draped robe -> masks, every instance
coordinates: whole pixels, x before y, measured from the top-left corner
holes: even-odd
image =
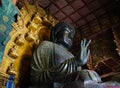
[[[77,71],[77,64],[75,59],[73,55],[65,48],[64,47],[52,42],[48,41],[43,41],[36,49],[33,54],[33,58],[31,62],[31,81],[33,85],[38,85],[40,86],[45,85],[50,83],[59,82],[64,82],[66,77],[66,75],[68,75],[69,74]]]

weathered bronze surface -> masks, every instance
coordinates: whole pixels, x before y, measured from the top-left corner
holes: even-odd
[[[81,71],[81,72],[77,70],[77,66],[78,67],[87,63],[90,51],[86,48],[89,46],[90,42],[91,41],[87,42],[86,40],[83,40],[81,43],[81,52],[79,57],[77,58],[74,57],[67,49],[71,47],[72,45],[73,38],[75,33],[74,27],[68,23],[62,22],[60,22],[54,27],[51,33],[51,41],[44,41],[38,46],[33,55],[33,58],[31,62],[31,81],[33,86],[39,86],[45,88],[53,88],[55,82],[56,83],[64,84],[77,80],[81,80],[84,84],[90,80],[92,80],[96,82],[100,82],[101,80],[97,73],[93,72],[93,74],[91,71],[91,76],[88,75],[90,74],[85,74],[85,71]],[[92,77],[91,79],[89,78]]]

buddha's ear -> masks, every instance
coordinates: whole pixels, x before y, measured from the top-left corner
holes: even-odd
[[[50,41],[54,41],[55,40],[54,31],[55,30],[52,30],[50,36]]]
[[[57,38],[54,38],[52,42],[57,42]]]

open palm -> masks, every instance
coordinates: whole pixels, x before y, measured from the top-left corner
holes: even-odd
[[[85,39],[81,41],[81,49],[80,58],[79,58],[81,62],[82,65],[86,64],[88,60],[90,52],[90,50],[88,48],[89,45],[91,41],[92,40],[86,41],[86,39]]]

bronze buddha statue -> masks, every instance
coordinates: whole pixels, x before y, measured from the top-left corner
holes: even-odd
[[[90,78],[88,75],[85,78],[83,75],[83,80],[82,78],[81,71],[79,71],[77,69],[78,67],[83,65],[87,63],[90,51],[88,48],[90,41],[86,41],[85,38],[82,42],[81,40],[81,52],[78,58],[75,58],[75,56],[67,50],[72,46],[73,38],[75,33],[75,29],[74,28],[71,24],[63,22],[60,22],[55,26],[51,32],[51,41],[44,41],[38,46],[34,52],[32,61],[31,62],[31,81],[33,86],[37,86],[34,88],[62,88],[58,85],[60,82],[60,86],[64,86],[64,84],[77,80],[82,80],[80,81],[84,83],[84,81]],[[95,80],[98,82],[102,80],[98,77],[97,80],[96,80],[96,77]],[[84,71],[82,71],[83,72],[82,74],[84,75]],[[89,80],[93,80],[94,82],[94,79],[91,79]],[[55,87],[56,86],[58,87]]]

